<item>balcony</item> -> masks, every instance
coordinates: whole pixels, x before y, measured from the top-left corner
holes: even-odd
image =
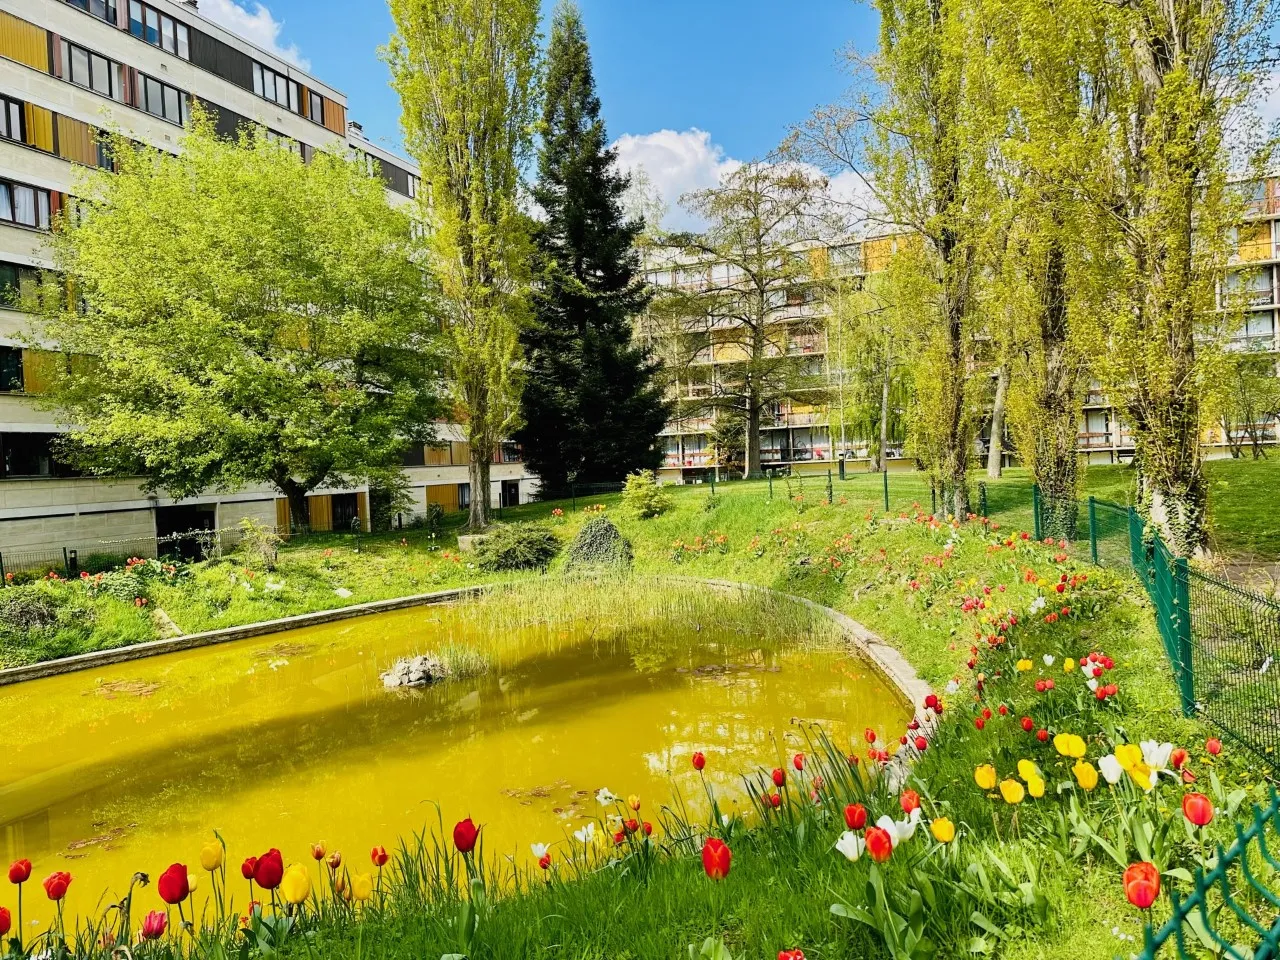
[[[1087,450],[1100,449],[1110,449],[1113,445],[1111,431],[1102,431],[1100,432],[1081,432],[1078,437],[1079,448]]]

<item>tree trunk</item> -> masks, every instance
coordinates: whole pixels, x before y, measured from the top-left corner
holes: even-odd
[[[1037,406],[1043,414],[1043,422],[1032,426],[1034,452],[1033,474],[1041,489],[1041,526],[1045,536],[1074,541],[1078,523],[1078,446],[1080,409],[1077,401],[1078,373],[1069,345],[1067,274],[1065,250],[1058,237],[1064,228],[1061,220],[1055,214],[1051,228],[1056,233],[1048,251],[1040,294],[1040,350],[1042,355],[1041,392]]]
[[[275,480],[276,485],[285,496],[289,505],[290,516],[289,529],[286,533],[305,533],[310,531],[309,502],[307,495],[308,488],[290,477]]]
[[[468,523],[468,530],[473,533],[482,531],[488,527],[491,519],[490,502],[490,479],[491,459],[479,446],[472,444],[469,466],[469,478],[471,490]]]
[[[746,429],[744,460],[744,479],[759,479],[763,477],[760,450],[761,414],[759,404],[753,401],[749,405],[746,421]]]
[[[881,396],[879,431],[876,471],[881,472],[887,471],[887,459],[888,425],[891,370],[889,358],[886,354],[883,372]]]
[[[990,479],[999,479],[1002,474],[1004,421],[1006,397],[1009,381],[1009,369],[1007,364],[1002,364],[997,373],[996,388],[992,411],[990,443],[987,460],[987,474]]]

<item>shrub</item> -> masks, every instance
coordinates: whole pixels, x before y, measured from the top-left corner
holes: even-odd
[[[549,529],[539,524],[530,523],[502,524],[485,536],[477,548],[477,561],[480,568],[489,571],[507,571],[546,568],[560,550],[560,539]]]
[[[628,569],[632,563],[633,551],[631,543],[606,516],[598,515],[586,522],[568,548],[566,565],[568,569],[597,568]]]
[[[274,571],[278,555],[278,549],[283,540],[273,529],[251,517],[244,517],[239,524],[241,535],[237,550],[243,558],[246,567],[264,569],[268,571]]]
[[[671,508],[673,504],[671,498],[658,482],[652,470],[642,470],[627,476],[622,494],[623,504],[639,517],[647,519],[659,516]]]

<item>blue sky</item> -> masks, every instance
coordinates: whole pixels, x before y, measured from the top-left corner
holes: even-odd
[[[790,125],[804,118],[816,106],[837,99],[848,85],[839,54],[850,42],[868,50],[876,44],[874,13],[855,0],[578,0],[587,26],[606,121],[626,165],[642,164],[670,202],[684,190],[709,185],[725,163],[764,155],[784,137]],[[200,0],[200,11],[264,45],[283,49],[348,96],[351,117],[361,122],[372,141],[399,149],[399,105],[376,51],[394,29],[383,0]],[[545,0],[548,16],[555,0]]]

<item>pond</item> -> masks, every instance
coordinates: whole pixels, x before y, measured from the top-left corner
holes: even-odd
[[[93,914],[106,893],[121,895],[135,870],[155,876],[175,860],[199,874],[199,848],[217,829],[228,842],[229,884],[239,906],[247,899],[236,868],[243,858],[278,846],[287,863],[306,861],[313,841],[341,851],[354,869],[369,870],[368,851],[437,822],[436,803],[446,824],[469,815],[482,825],[486,853],[530,861],[530,842],[556,843],[603,812],[594,799],[599,788],[643,797],[650,820],[676,788],[692,799],[701,794],[689,757],[701,749],[715,785],[741,796],[740,776],[805,747],[799,721],[817,722],[842,742],[869,726],[895,739],[910,716],[905,704],[875,670],[847,648],[828,620],[794,604],[688,586],[637,588],[580,584],[567,588],[528,588],[486,599],[379,614],[0,688],[0,735],[6,761],[0,773],[1,858],[33,860],[33,882],[58,869],[73,873],[68,913]],[[400,656],[440,650],[482,672],[419,690],[386,690],[378,677]],[[36,932],[52,919],[52,907],[33,883],[25,914]],[[160,904],[153,885],[139,896],[146,909]]]

